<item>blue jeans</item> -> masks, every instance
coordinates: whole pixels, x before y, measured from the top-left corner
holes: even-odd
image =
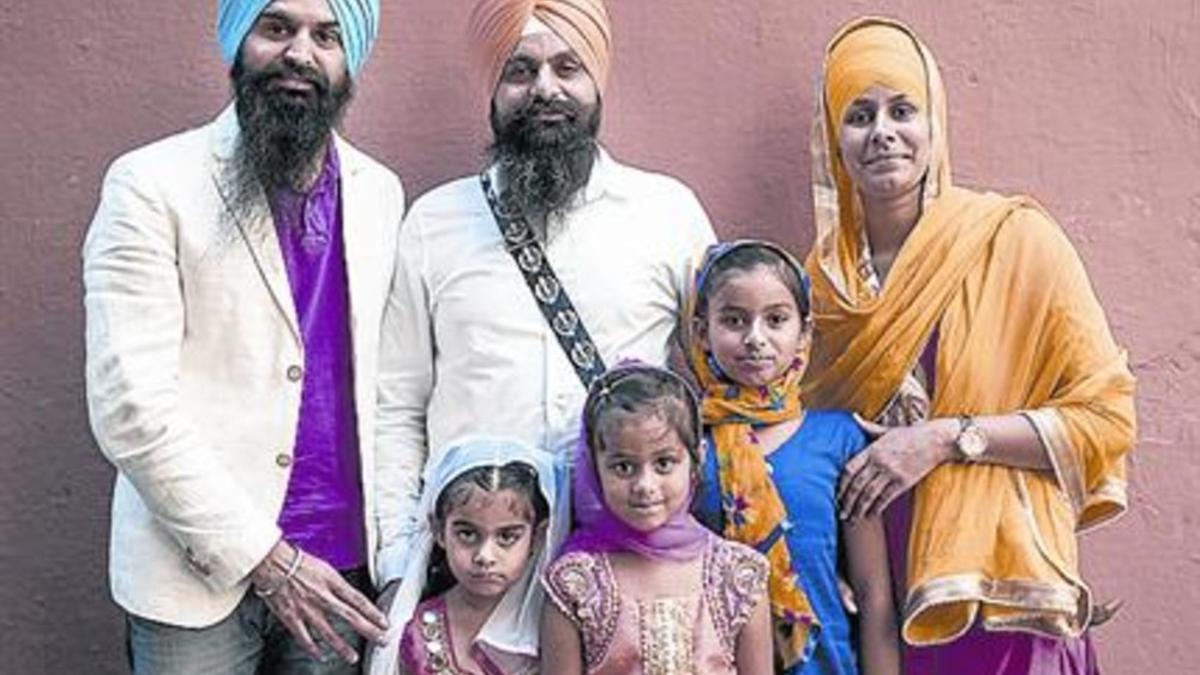
[[[248,591],[232,613],[215,625],[200,629],[182,628],[127,614],[129,656],[133,672],[137,675],[356,675],[360,672],[359,666],[346,663],[337,653],[323,645],[322,661],[315,660],[305,652],[283,624],[275,617],[262,599]],[[361,656],[364,641],[341,617],[331,616],[330,624]],[[343,573],[348,582],[360,591],[369,592],[370,584],[364,568]]]

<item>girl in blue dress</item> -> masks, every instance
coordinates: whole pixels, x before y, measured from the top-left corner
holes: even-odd
[[[756,548],[771,562],[769,588],[775,634],[777,672],[792,674],[854,675],[898,675],[899,652],[895,606],[889,579],[886,541],[879,517],[839,528],[836,493],[843,465],[866,445],[866,438],[851,415],[843,411],[805,411],[800,402],[800,387],[811,338],[807,276],[798,262],[782,248],[760,240],[718,244],[710,249],[698,274],[687,323],[689,358],[703,392],[703,414],[711,451],[707,454],[695,508],[701,521],[723,535]],[[838,585],[842,571],[849,580],[858,614],[857,649]]]

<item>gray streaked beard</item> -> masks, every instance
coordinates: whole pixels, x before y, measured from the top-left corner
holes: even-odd
[[[226,171],[225,181],[231,214],[247,223],[254,222],[264,215],[271,198],[282,188],[302,189],[320,169],[324,149],[353,94],[353,85],[350,77],[336,90],[331,88],[327,77],[315,69],[302,68],[280,62],[250,73],[238,61],[230,72],[240,130],[237,146]],[[286,75],[302,77],[314,86],[312,93],[307,98],[284,92],[269,90],[272,79]]]
[[[598,152],[597,136],[601,117],[601,105],[599,101],[588,116],[575,101],[546,101],[536,100],[502,121],[493,108],[491,118],[494,140],[488,151],[499,172],[500,200],[510,209],[522,214],[528,223],[546,240],[550,234],[546,229],[552,217],[563,213],[577,193],[587,184]],[[561,112],[568,118],[564,122],[549,124],[538,123],[535,116],[544,112]]]

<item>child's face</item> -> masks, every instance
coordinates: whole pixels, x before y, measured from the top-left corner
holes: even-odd
[[[596,454],[597,470],[605,501],[611,510],[624,522],[638,531],[649,532],[667,523],[674,514],[684,507],[690,496],[692,462],[687,449],[670,423],[658,413],[627,415],[604,436],[604,449]]]
[[[532,507],[527,498],[511,489],[502,489],[492,493],[474,486],[465,503],[451,508],[437,532],[438,543],[445,549],[451,573],[464,592],[480,598],[498,598],[523,574],[539,533],[531,521]]]
[[[734,272],[726,277],[709,299],[707,312],[699,331],[700,342],[714,357],[726,375],[738,384],[745,386],[763,386],[780,377],[807,346],[808,335],[794,296],[775,271],[763,264],[752,269]]]

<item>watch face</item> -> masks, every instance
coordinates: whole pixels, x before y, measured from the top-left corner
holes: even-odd
[[[988,441],[986,434],[979,426],[972,424],[964,429],[957,438],[956,443],[961,453],[969,459],[973,459],[977,458],[983,454],[987,447]]]

